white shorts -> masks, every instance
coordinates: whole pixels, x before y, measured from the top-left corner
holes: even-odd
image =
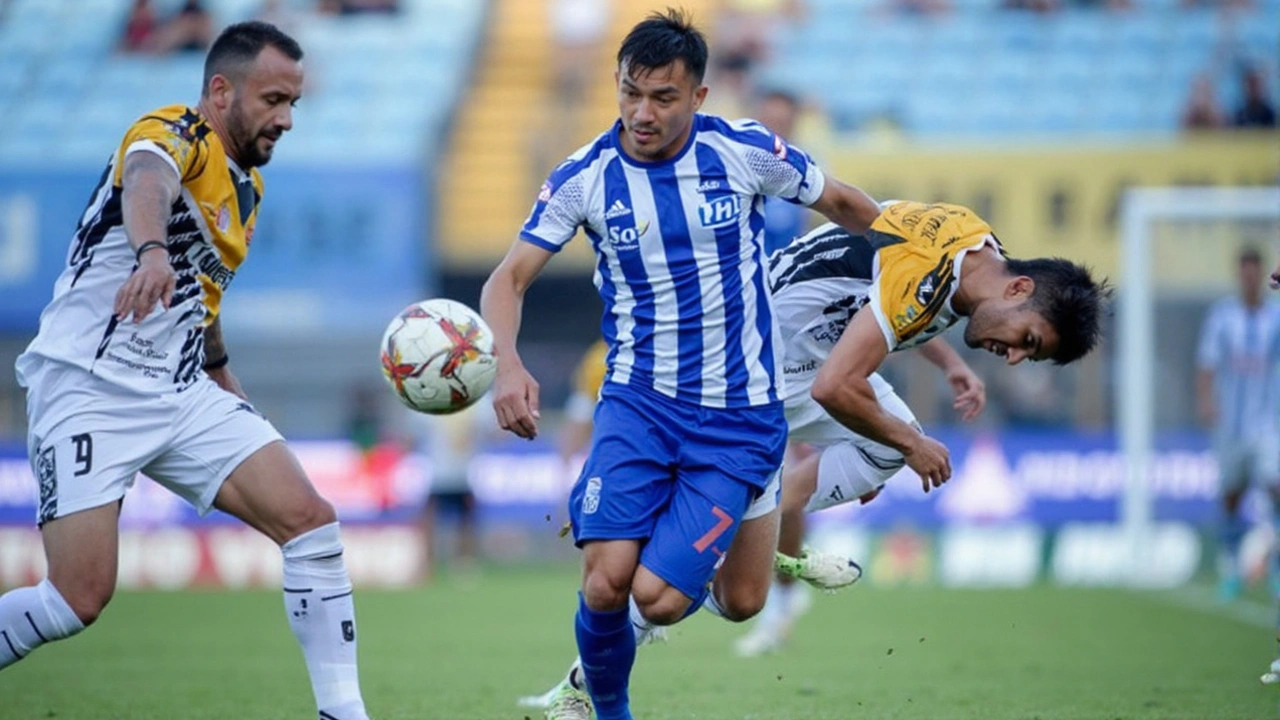
[[[39,484],[38,523],[121,500],[141,471],[185,500],[203,514],[210,510],[223,481],[249,456],[271,442],[282,440],[280,433],[247,402],[226,391],[206,376],[182,392],[151,396],[120,388],[79,368],[47,359],[27,376],[28,448],[32,471]]]
[[[1252,482],[1267,487],[1273,487],[1280,479],[1280,444],[1274,436],[1265,436],[1254,440],[1230,439],[1219,439],[1215,444],[1215,452],[1219,469],[1219,488],[1224,494],[1242,491]]]
[[[811,444],[821,450],[816,488],[806,507],[808,513],[853,501],[880,488],[905,465],[905,461],[901,453],[895,449],[856,434],[833,418],[815,401],[809,400],[797,407],[787,409],[790,441]],[[885,411],[920,430],[914,414],[889,383],[876,373],[868,377],[877,395],[877,399]]]

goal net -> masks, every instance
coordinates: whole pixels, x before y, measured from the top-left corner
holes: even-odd
[[[1144,569],[1152,566],[1150,535],[1155,517],[1151,477],[1157,431],[1195,426],[1195,350],[1203,314],[1214,299],[1238,292],[1236,257],[1246,245],[1262,251],[1265,274],[1273,267],[1280,242],[1280,188],[1187,188],[1134,188],[1125,194],[1121,220],[1121,272],[1115,332],[1117,346],[1114,394],[1121,450],[1126,460],[1126,488],[1120,513],[1130,552],[1131,581],[1136,585],[1146,585]]]

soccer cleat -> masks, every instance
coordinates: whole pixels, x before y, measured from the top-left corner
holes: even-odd
[[[544,715],[545,720],[591,720],[594,716],[593,708],[589,696],[584,692],[575,688],[566,681],[558,689],[547,708]]]
[[[1272,661],[1267,672],[1261,676],[1260,681],[1265,685],[1273,685],[1280,684],[1280,658]]]
[[[804,581],[810,585],[828,592],[832,592],[857,582],[862,575],[862,567],[849,558],[819,551],[805,547],[798,558],[789,556],[779,552],[775,556],[775,568],[778,572]]]
[[[536,709],[547,709],[554,699],[565,687],[576,688],[573,681],[578,680],[578,685],[582,685],[580,659],[575,659],[566,677],[558,684],[541,695],[520,696],[517,700],[517,706]],[[650,626],[637,640],[638,646],[668,642],[667,628],[663,626]]]
[[[751,632],[737,640],[734,644],[734,651],[737,656],[744,658],[751,658],[778,651],[786,644],[788,632],[781,626],[787,624],[782,622],[758,622]]]

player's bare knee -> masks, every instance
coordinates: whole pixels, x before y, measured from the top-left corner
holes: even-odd
[[[307,502],[302,503],[286,512],[279,520],[281,526],[280,537],[276,540],[281,544],[312,530],[337,522],[337,516],[334,507],[327,501],[317,495]]]
[[[83,625],[87,627],[97,620],[114,595],[115,579],[91,573],[72,580],[50,576],[50,581]]]
[[[690,606],[691,600],[676,588],[669,586],[664,586],[660,589],[646,588],[644,592],[636,592],[634,596],[638,607],[642,616],[651,623],[662,626],[673,625],[686,616]]]
[[[745,586],[735,588],[718,596],[718,602],[724,618],[735,623],[744,622],[756,616],[763,608],[767,599],[768,589],[767,585],[763,587]]]
[[[588,570],[584,577],[583,584],[583,597],[588,607],[597,612],[605,612],[617,610],[627,605],[630,589],[630,577],[626,574],[611,572],[604,568],[596,568]]]

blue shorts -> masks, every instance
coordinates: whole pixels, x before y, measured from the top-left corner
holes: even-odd
[[[780,470],[788,432],[781,403],[736,409],[707,408],[673,399],[650,390],[607,383],[595,412],[591,451],[569,499],[569,513],[577,546],[590,541],[627,539],[645,541],[639,562],[691,599],[699,598],[736,533],[745,510]]]

